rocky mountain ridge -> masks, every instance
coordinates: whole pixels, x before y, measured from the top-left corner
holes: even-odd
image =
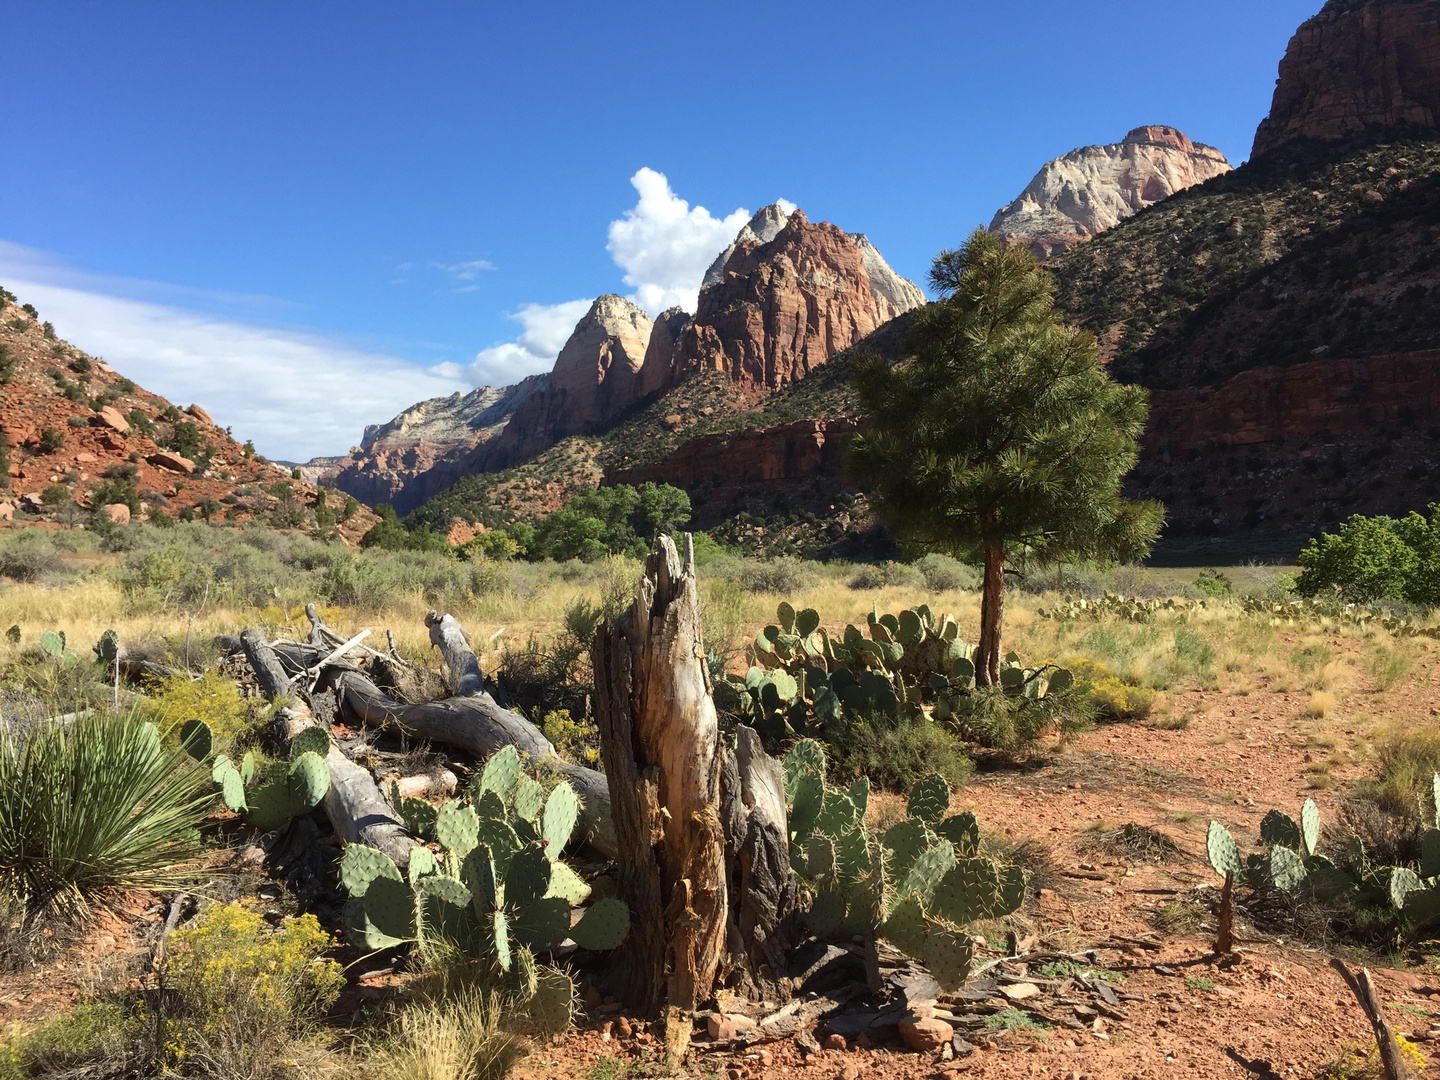
[[[1336,141],[1362,133],[1401,129],[1436,130],[1440,111],[1440,0],[1329,0],[1318,14],[1297,28],[1279,65],[1279,76],[1269,115],[1259,124],[1251,156],[1257,158],[1296,140]]]
[[[80,524],[91,512],[102,511],[113,521],[199,518],[238,524],[256,522],[283,528],[317,528],[318,488],[235,441],[198,403],[181,410],[162,397],[140,387],[107,364],[60,339],[32,308],[0,289],[0,425],[8,467],[0,495],[0,524]],[[331,526],[341,540],[353,545],[378,518],[363,507]],[[328,508],[340,518],[344,498],[328,495]]]
[[[1132,129],[1120,143],[1081,147],[1045,164],[1016,200],[996,212],[988,231],[1008,241],[1024,243],[1043,260],[1085,241],[1137,212],[1180,191],[1232,170],[1221,151],[1194,141],[1172,127],[1153,125]]]

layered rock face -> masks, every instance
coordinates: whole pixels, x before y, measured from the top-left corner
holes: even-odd
[[[1232,170],[1218,149],[1194,142],[1173,127],[1147,126],[1131,130],[1121,143],[1083,147],[1045,164],[1015,201],[996,212],[988,231],[1008,241],[1025,243],[1042,260],[1086,240],[1169,195]]]
[[[618,295],[608,294],[597,299],[562,348],[544,391],[531,397],[512,415],[487,462],[489,468],[500,468],[532,457],[569,435],[583,433],[615,417],[640,398],[645,362],[654,324],[642,309]]]
[[[1297,138],[1334,140],[1371,128],[1420,127],[1435,130],[1440,112],[1440,0],[1330,0],[1315,17],[1302,24],[1290,41],[1281,63],[1270,114],[1258,127],[1251,155],[1255,158]]]
[[[301,468],[302,475],[315,482],[324,480],[370,505],[387,501],[403,514],[464,476],[479,451],[494,440],[518,407],[545,388],[549,376],[537,374],[507,388],[481,387],[469,393],[420,401],[385,424],[367,425],[361,445],[344,457],[315,459]]]
[[[812,224],[800,209],[788,214],[777,205],[760,210],[728,249],[718,273],[713,265],[700,294],[696,316],[677,336],[666,385],[671,387],[695,371],[715,370],[758,392],[772,391],[809,373],[886,321],[925,303],[921,289],[895,273],[862,234],[849,234],[829,223]]]

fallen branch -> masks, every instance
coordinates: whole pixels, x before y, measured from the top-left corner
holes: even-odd
[[[313,691],[324,668],[336,662],[372,633],[367,629],[340,645],[317,663],[306,670],[301,674],[310,679],[309,691]]]
[[[1340,958],[1332,958],[1330,963],[1341,975],[1361,1006],[1374,1031],[1381,1060],[1387,1080],[1406,1080],[1410,1075],[1399,1044],[1382,1011],[1382,1007],[1368,970],[1364,968],[1359,969],[1358,975],[1350,970]]]
[[[408,864],[409,854],[415,843],[367,770],[353,762],[332,742],[326,760],[331,776],[331,784],[322,805],[337,835],[347,843],[362,843],[382,851],[402,867]],[[284,699],[292,682],[275,650],[258,630],[247,630],[241,636],[242,646],[267,700]],[[304,729],[317,725],[307,705],[294,701],[277,710],[275,724],[288,742]]]

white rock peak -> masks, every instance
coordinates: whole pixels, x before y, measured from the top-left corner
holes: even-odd
[[[1109,228],[1143,208],[1184,189],[1232,170],[1221,151],[1191,140],[1177,129],[1158,124],[1134,129],[1119,143],[1081,147],[1045,164],[1016,200],[997,211],[988,231],[1007,240],[1026,243],[1041,259],[1054,255]]]

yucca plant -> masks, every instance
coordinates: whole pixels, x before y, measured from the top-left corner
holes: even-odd
[[[170,889],[188,880],[182,865],[200,853],[197,827],[212,799],[209,769],[198,764],[183,748],[164,748],[157,728],[134,714],[96,713],[64,721],[51,721],[18,733],[0,724],[0,898],[29,917],[47,913],[81,919],[113,889]]]

